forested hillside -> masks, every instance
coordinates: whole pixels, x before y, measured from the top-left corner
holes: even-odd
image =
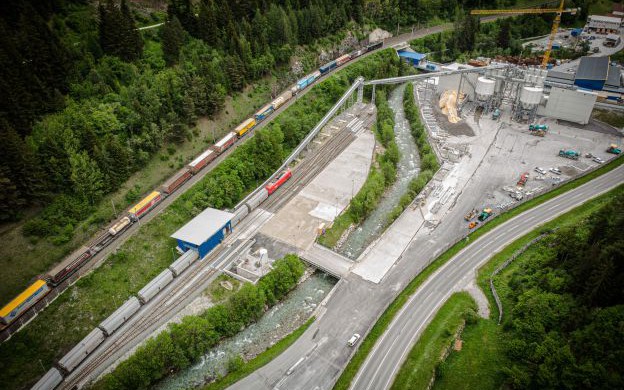
[[[504,324],[506,342],[504,348],[511,363],[504,370],[509,384],[514,388],[540,389],[551,388],[585,389],[594,388],[615,389],[624,387],[624,271],[624,195],[621,191],[616,198],[596,212],[581,225],[565,228],[539,243],[539,250],[531,251],[530,257],[513,274],[509,282],[510,292],[507,297],[511,300],[510,316]]]

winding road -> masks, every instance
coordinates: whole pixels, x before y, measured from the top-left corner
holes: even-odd
[[[395,376],[413,345],[439,309],[452,293],[463,289],[475,276],[476,271],[499,251],[537,226],[551,220],[581,204],[624,183],[624,165],[619,167],[577,188],[567,192],[521,214],[500,225],[482,236],[455,256],[430,277],[416,292],[398,314],[373,349],[352,383],[352,389],[365,390],[382,390],[391,388]]]

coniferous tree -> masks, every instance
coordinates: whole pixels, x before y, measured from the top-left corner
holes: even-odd
[[[184,31],[178,19],[174,16],[172,20],[166,22],[162,30],[162,46],[164,58],[168,66],[170,66],[177,63],[180,50],[184,42]]]
[[[177,17],[181,24],[188,33],[195,37],[198,37],[197,28],[197,20],[190,0],[170,0],[167,8],[168,18],[170,21],[174,16]]]
[[[133,61],[138,59],[141,55],[143,43],[140,34],[136,28],[133,18],[125,0],[121,1],[120,7],[117,7],[113,0],[107,0],[105,7],[100,4],[99,9],[100,18],[99,23],[100,44],[104,53],[116,56],[125,61]]]
[[[200,4],[199,14],[197,24],[198,34],[199,38],[205,41],[209,45],[213,47],[219,47],[220,45],[218,40],[219,36],[219,32],[215,15],[215,9],[212,0],[207,1],[203,0]]]
[[[121,0],[120,10],[123,29],[123,40],[122,59],[129,61],[137,60],[141,56],[143,47],[143,41],[137,28],[134,19],[128,6],[126,0]]]

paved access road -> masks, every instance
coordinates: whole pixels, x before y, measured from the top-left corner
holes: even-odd
[[[390,388],[395,377],[402,364],[415,342],[441,306],[453,292],[460,290],[475,277],[475,271],[496,253],[515,240],[534,229],[538,225],[547,222],[594,197],[624,183],[624,166],[620,166],[612,171],[586,184],[548,201],[504,223],[478,239],[450,260],[421,286],[400,312],[380,339],[361,368],[352,385],[353,390],[382,390]]]

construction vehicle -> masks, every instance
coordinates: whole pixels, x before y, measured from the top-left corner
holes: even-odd
[[[578,160],[580,153],[574,150],[562,150],[564,149],[560,150],[558,155],[561,157],[567,158],[569,159]]]
[[[492,209],[490,208],[485,208],[479,215],[477,219],[480,221],[484,221],[492,215]]]
[[[494,110],[492,114],[492,120],[498,120],[500,116],[501,113],[499,109],[498,108]]]
[[[505,14],[509,15],[518,14],[543,14],[552,13],[556,14],[551,30],[547,46],[541,64],[541,69],[546,69],[550,60],[550,56],[555,38],[561,21],[561,15],[564,13],[568,13],[575,15],[581,8],[570,8],[564,9],[564,0],[561,0],[558,8],[540,8],[518,9],[488,10],[473,10],[469,13],[473,15],[488,15]]]
[[[530,125],[529,126],[529,130],[532,131],[542,130],[546,131],[549,129],[548,125],[544,124],[532,124]]]
[[[621,154],[621,149],[615,144],[611,144],[607,150],[606,149],[607,153],[615,154],[617,155]]]
[[[478,211],[477,209],[474,209],[467,214],[464,217],[465,220],[468,221],[472,220],[476,215]]]
[[[521,174],[519,181],[517,183],[518,186],[524,186],[528,180],[529,174],[528,172],[523,172],[525,173]]]
[[[472,221],[468,226],[469,229],[473,229],[474,228],[478,225],[478,221]]]
[[[544,137],[546,134],[547,133],[543,130],[537,130],[533,131],[530,131],[530,134],[534,136]]]

